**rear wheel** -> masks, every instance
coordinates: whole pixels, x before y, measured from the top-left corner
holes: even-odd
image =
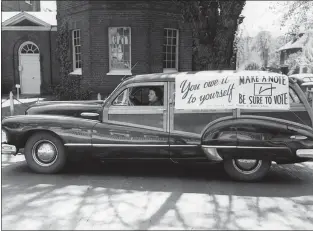
[[[64,166],[66,162],[66,155],[64,146],[60,139],[53,135],[49,133],[45,132],[36,133],[30,137],[26,144],[24,153],[26,161],[29,167],[34,171],[38,173],[56,173],[60,171]]]
[[[228,160],[224,160],[224,168],[226,172],[232,179],[240,181],[256,181],[260,180],[265,177],[265,176],[268,172],[271,166],[271,160],[264,160],[242,159],[226,159]]]

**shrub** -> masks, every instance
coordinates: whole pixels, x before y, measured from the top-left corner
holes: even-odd
[[[245,66],[245,70],[261,70],[261,67],[256,63],[250,63]]]
[[[58,59],[60,66],[60,83],[51,89],[53,94],[57,100],[87,100],[91,99],[92,92],[88,89],[82,87],[81,82],[82,76],[70,75],[70,73],[72,70],[72,62],[70,58],[71,57],[70,40],[70,34],[68,29],[68,25],[66,21],[63,21],[59,28],[58,27],[57,47],[56,51],[58,55]]]

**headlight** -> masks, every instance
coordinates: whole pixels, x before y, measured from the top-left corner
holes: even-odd
[[[2,136],[1,134],[2,140],[1,138],[1,143],[7,143],[7,135],[5,131],[3,129],[2,131]]]

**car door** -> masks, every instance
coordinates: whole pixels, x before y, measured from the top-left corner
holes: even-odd
[[[167,102],[167,82],[149,82],[147,83],[133,83],[123,87],[110,98],[105,107],[103,113],[103,122],[96,125],[94,128],[92,139],[94,150],[98,155],[109,158],[169,158],[169,136],[167,120],[168,115]],[[151,88],[159,90],[159,97],[162,104],[157,106],[149,105],[148,96]]]
[[[175,82],[169,82],[169,96],[170,100],[169,105],[169,110],[170,116],[169,116],[170,146],[170,155],[172,160],[181,161],[185,159],[200,159],[205,158],[201,144],[202,133],[205,127],[210,123],[217,120],[227,117],[236,117],[235,111],[231,109],[219,109],[213,110],[209,109],[203,110],[195,110],[191,109],[185,110],[175,109]],[[236,131],[227,129],[222,133],[225,144],[221,144],[221,142],[216,140],[208,140],[207,142],[211,144],[218,144],[218,146],[237,146],[237,142]]]

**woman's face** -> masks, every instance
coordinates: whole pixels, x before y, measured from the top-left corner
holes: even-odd
[[[149,96],[148,94],[149,102],[154,102],[158,99],[157,98],[156,94],[154,90],[149,90]]]

